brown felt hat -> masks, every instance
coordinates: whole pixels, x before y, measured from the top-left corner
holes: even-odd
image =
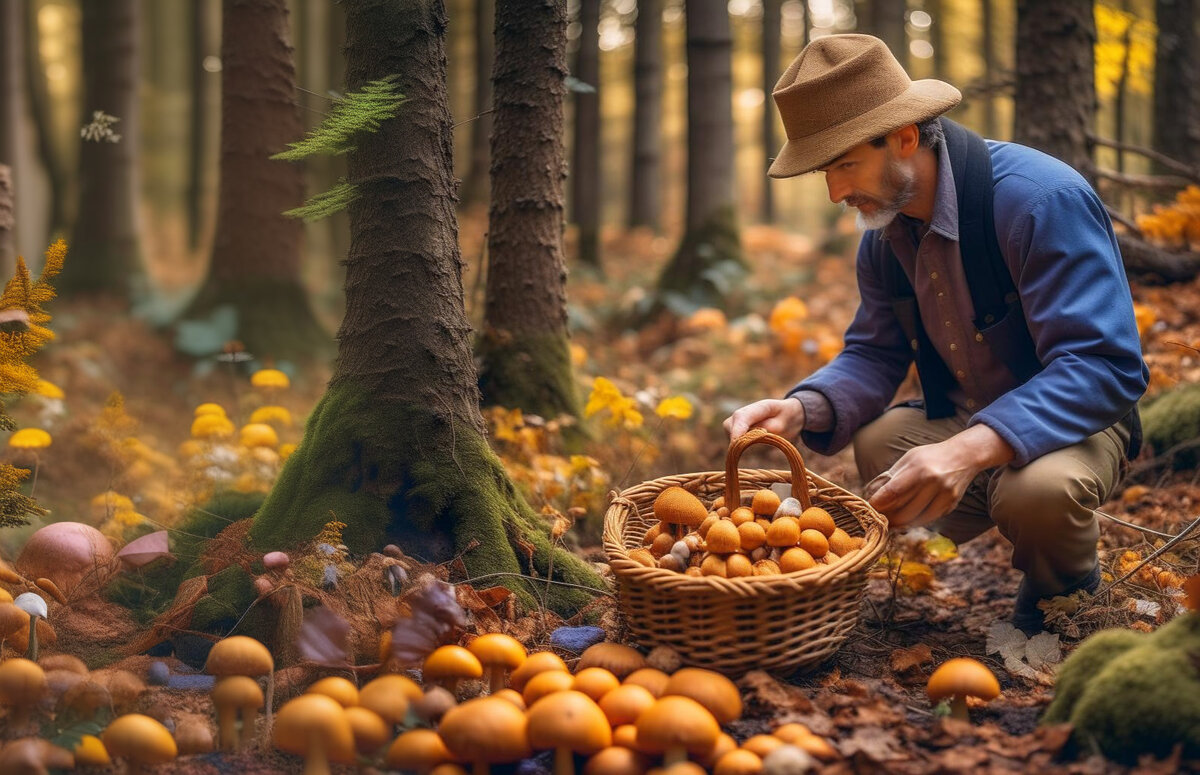
[[[845,34],[819,37],[803,49],[777,82],[772,95],[779,109],[788,139],[767,172],[773,178],[791,177],[816,170],[855,147],[900,128],[938,116],[960,103],[961,93],[948,83],[931,79],[912,81],[882,40],[869,35]]]

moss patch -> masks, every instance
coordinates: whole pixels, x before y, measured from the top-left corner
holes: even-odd
[[[1153,447],[1155,454],[1161,454],[1178,444],[1200,437],[1200,385],[1191,384],[1179,387],[1156,398],[1141,409],[1141,416],[1145,441]],[[1177,470],[1195,467],[1200,460],[1200,449],[1192,448],[1175,453],[1172,465]]]
[[[1143,644],[1150,637],[1144,633],[1125,629],[1113,629],[1098,632],[1087,638],[1062,665],[1056,676],[1054,699],[1047,708],[1041,722],[1047,724],[1063,723],[1069,720],[1076,703],[1088,685],[1088,681],[1094,677],[1115,657]]]
[[[739,281],[748,271],[742,253],[736,213],[732,207],[718,209],[703,223],[686,233],[678,249],[660,277],[654,312],[660,311],[664,307],[679,314],[684,306],[729,308]]]
[[[580,400],[573,376],[567,339],[565,335],[541,334],[509,334],[502,335],[491,334],[481,337],[477,346],[477,353],[482,361],[479,378],[479,385],[485,405],[520,409],[549,419],[564,414],[576,416],[580,415]]]

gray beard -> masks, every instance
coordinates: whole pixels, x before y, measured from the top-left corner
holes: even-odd
[[[862,230],[881,229],[889,225],[895,218],[915,197],[915,174],[910,168],[903,165],[898,161],[890,161],[885,174],[887,183],[896,192],[890,201],[869,215],[859,210],[856,215],[856,225]]]

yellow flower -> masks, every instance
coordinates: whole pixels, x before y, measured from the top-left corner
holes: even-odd
[[[285,373],[276,369],[262,369],[251,375],[251,383],[254,387],[283,390],[289,388],[290,382]]]
[[[287,443],[280,445],[278,451],[281,462],[284,461],[296,450],[297,446],[295,443]]]
[[[34,392],[38,395],[52,399],[63,399],[65,395],[61,388],[46,380],[39,378],[35,384]]]
[[[250,423],[266,424],[271,425],[277,424],[282,427],[291,427],[292,423],[292,418],[289,411],[285,408],[280,406],[265,406],[257,409],[253,412],[250,418]]]
[[[660,401],[655,410],[656,414],[660,417],[664,418],[686,419],[690,418],[693,412],[693,408],[690,402],[682,396],[671,396]]]
[[[603,377],[596,377],[585,407],[585,416],[590,417],[621,402],[624,398],[619,389],[609,380]]]
[[[50,446],[52,440],[50,434],[44,430],[35,428],[25,428],[15,432],[8,440],[8,446],[19,449],[38,449]]]
[[[278,437],[273,427],[262,423],[251,423],[243,427],[240,432],[239,441],[244,447],[275,447],[278,443]]]
[[[130,498],[114,491],[110,490],[93,497],[89,503],[95,516],[99,519],[111,513],[115,514],[124,511],[134,511],[134,504]]]
[[[194,416],[198,417],[209,414],[225,417],[227,412],[218,404],[210,402],[206,402],[196,407],[194,411]]]
[[[191,427],[191,435],[196,438],[207,438],[226,437],[232,435],[234,428],[233,423],[223,415],[209,414],[204,414],[195,418]]]

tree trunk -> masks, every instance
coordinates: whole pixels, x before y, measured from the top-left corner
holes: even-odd
[[[1052,3],[1029,0],[1019,0],[1017,7],[1017,78],[1015,100],[1014,141],[1039,149],[1064,161],[1093,180],[1091,150],[1087,137],[1093,124],[1097,103],[1094,85],[1094,48],[1096,34],[1092,3],[1088,0],[1062,0]]]
[[[722,306],[733,284],[744,271],[733,191],[733,132],[731,82],[731,32],[726,3],[721,0],[695,0],[687,7],[686,32],[688,119],[686,231],[679,247],[659,279],[660,298],[670,306],[672,298],[683,297],[689,305]]]
[[[462,199],[464,204],[469,205],[486,202],[489,190],[489,146],[493,130],[493,99],[492,70],[495,53],[494,34],[495,0],[475,0],[475,28],[474,32],[475,48],[474,54],[475,80],[474,108],[470,125],[470,167],[463,189]]]
[[[575,76],[588,90],[575,91],[574,142],[571,169],[572,219],[578,228],[579,262],[598,271],[601,267],[599,252],[599,228],[601,173],[599,161],[602,154],[600,124],[599,43],[598,31],[601,0],[581,0],[579,13],[580,33]]]
[[[555,576],[592,585],[596,579],[579,559],[552,549],[545,527],[524,502],[486,442],[462,288],[444,41],[447,19],[443,0],[348,0],[346,8],[348,87],[356,91],[372,80],[398,73],[400,90],[408,98],[398,116],[363,138],[348,156],[349,182],[360,187],[360,195],[350,206],[351,248],[347,263],[346,314],[338,335],[339,353],[328,390],[308,420],[304,438],[254,520],[250,535],[257,548],[291,546],[312,538],[332,519],[347,523],[342,539],[355,552],[377,551],[394,540],[410,554],[437,563],[460,557],[470,575],[526,572],[516,546],[531,546],[534,566],[544,578],[552,561]],[[572,588],[553,592],[549,603],[560,609],[574,609],[589,597]],[[515,587],[529,600],[527,587]]]
[[[933,51],[932,63],[933,67],[932,77],[948,81],[952,80],[949,73],[949,38],[946,25],[946,7],[948,3],[943,0],[925,0],[924,9],[930,14],[931,24],[929,35]]]
[[[663,83],[662,0],[640,0],[635,31],[634,76],[635,95],[632,164],[628,221],[630,228],[645,226],[657,232],[661,226],[661,132]]]
[[[764,162],[762,170],[762,221],[769,224],[775,222],[775,212],[772,181],[765,173],[779,150],[776,127],[777,118],[771,93],[782,72],[780,65],[781,35],[781,12],[782,0],[764,0],[762,24],[762,86],[764,99],[762,105],[761,135],[764,155]]]
[[[15,264],[15,220],[12,193],[13,181],[16,177],[20,144],[19,138],[22,118],[22,105],[23,35],[19,2],[4,0],[0,4],[0,168],[4,168],[0,183],[5,189],[0,195],[0,254],[0,282],[4,282],[13,275]]]
[[[191,106],[188,157],[188,187],[187,192],[188,246],[192,251],[198,248],[209,229],[209,193],[212,187],[209,171],[212,165],[213,121],[219,105],[219,81],[214,74],[205,69],[205,59],[218,53],[213,26],[217,8],[216,0],[191,0],[190,60],[191,92]]]
[[[565,154],[563,146],[565,79],[567,73],[565,4],[557,0],[500,0],[496,24],[495,95],[495,123],[492,138],[492,189],[488,234],[488,265],[484,331],[478,347],[482,358],[480,385],[485,404],[513,407],[551,419],[561,414],[579,415],[579,403],[569,355],[566,307],[566,269],[562,245],[564,200]]]
[[[52,240],[65,233],[69,225],[70,198],[68,177],[62,151],[55,139],[52,126],[49,91],[45,72],[38,46],[25,46],[25,66],[24,70],[38,156],[47,177],[49,193],[47,224],[48,239]],[[36,17],[31,3],[17,2],[12,4],[20,7],[25,16],[21,22],[26,34],[25,40],[34,41],[39,39]]]
[[[144,297],[147,292],[139,239],[137,208],[137,157],[140,140],[137,92],[139,72],[139,5],[137,0],[108,0],[102,3],[88,2],[82,3],[82,40],[84,79],[84,122],[91,122],[96,110],[119,119],[113,128],[120,141],[82,140],[79,158],[79,192],[75,223],[70,241],[72,254],[56,285],[61,295],[84,294],[108,295],[126,302]]]
[[[301,279],[302,223],[281,213],[302,203],[304,192],[302,167],[268,158],[303,136],[295,98],[295,70],[289,38],[287,0],[224,0],[222,26],[222,114],[219,194],[216,233],[206,280],[182,317],[196,319],[225,306],[236,313],[236,337],[257,358],[304,363],[327,355],[332,343],[316,321]]]
[[[986,87],[981,96],[984,109],[984,136],[997,138],[998,124],[995,83],[999,80],[999,68],[995,48],[995,19],[993,0],[981,0],[981,44],[984,69],[984,83]]]
[[[1200,36],[1197,32],[1197,17],[1200,12],[1200,4],[1194,0],[1156,0],[1156,18],[1158,29],[1155,69],[1154,102],[1154,143],[1156,150],[1195,167],[1200,167]]]

